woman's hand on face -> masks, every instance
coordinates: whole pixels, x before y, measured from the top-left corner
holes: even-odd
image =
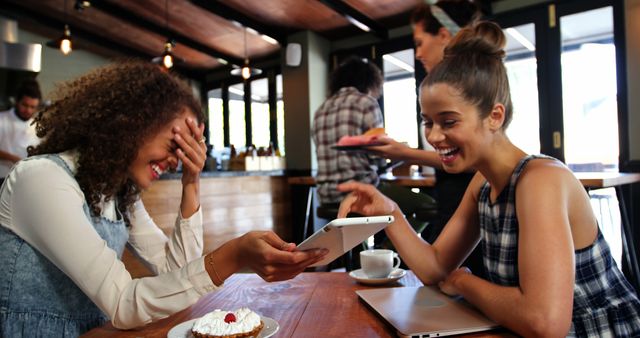
[[[402,153],[405,149],[410,148],[406,144],[398,142],[392,138],[387,136],[381,136],[375,141],[383,144],[379,146],[369,147],[368,146],[367,151],[381,157],[395,160],[398,159],[403,159]]]
[[[446,279],[438,283],[440,290],[444,293],[450,296],[456,296],[460,294],[460,293],[456,285],[459,278],[465,275],[472,274],[471,270],[466,267],[460,267],[449,274]]]
[[[203,134],[204,130],[204,124],[197,125],[194,119],[189,117],[185,121],[189,130],[183,130],[177,126],[173,128],[175,142],[179,145],[176,151],[177,156],[182,162],[182,181],[183,185],[191,183],[197,182],[206,160],[206,152],[207,148],[205,143]]]
[[[392,213],[398,208],[396,203],[391,200],[380,192],[372,185],[350,181],[339,185],[337,189],[342,192],[350,192],[341,203],[339,209],[338,218],[346,217],[351,212],[365,216],[380,215],[387,215]]]
[[[238,245],[240,265],[249,268],[266,281],[271,282],[291,279],[306,269],[310,265],[322,259],[329,251],[325,249],[321,249],[304,251],[295,251],[296,245],[293,243],[288,243],[284,241],[274,233],[270,231],[251,231],[241,237]]]

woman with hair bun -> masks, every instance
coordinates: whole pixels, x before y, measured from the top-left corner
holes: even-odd
[[[415,8],[411,16],[411,22],[415,47],[415,58],[420,61],[424,69],[428,73],[443,59],[445,46],[454,38],[461,28],[477,22],[481,14],[478,6],[471,0],[440,0],[433,4],[422,3]],[[432,149],[412,148],[389,137],[383,137],[377,140],[385,145],[368,148],[373,152],[382,157],[435,168],[436,183],[434,189],[434,196],[437,202],[437,216],[429,221],[429,225],[420,235],[431,244],[435,241],[448,221],[455,211],[463,196],[466,189],[474,174],[474,170],[452,174],[443,170],[440,156]],[[473,250],[463,264],[472,270],[475,275],[483,277],[485,275],[482,263],[482,255],[480,250]]]
[[[225,279],[239,270],[251,269],[267,281],[290,279],[324,256],[325,250],[294,251],[295,244],[285,242],[271,231],[254,231],[229,241],[213,251],[203,255],[203,228],[199,194],[199,178],[206,156],[203,113],[189,86],[157,66],[144,62],[123,62],[97,69],[59,88],[56,99],[35,118],[37,134],[43,140],[38,146],[29,148],[30,157],[17,163],[10,172],[0,190],[0,333],[1,337],[75,337],[110,320],[114,327],[122,329],[134,328],[168,316],[193,304],[203,295],[222,287]],[[141,191],[148,188],[166,171],[174,168],[182,161],[182,197],[172,234],[167,237],[149,216],[139,196]],[[144,261],[157,276],[133,279],[121,260],[125,245]]]
[[[340,206],[339,218],[353,211],[364,215],[393,214],[397,220],[385,230],[405,262],[426,285],[437,285],[447,294],[462,296],[496,322],[521,336],[574,336],[583,337],[602,336],[635,337],[640,336],[640,300],[612,259],[608,245],[599,229],[589,198],[582,185],[562,162],[544,155],[529,155],[511,143],[505,132],[513,115],[507,75],[503,62],[505,38],[499,26],[489,22],[482,22],[460,31],[445,50],[442,62],[435,66],[421,86],[420,102],[428,140],[440,155],[444,170],[450,173],[463,172],[472,168],[477,170],[457,210],[433,245],[416,237],[396,204],[376,191],[374,187],[356,183],[346,183],[339,186],[339,190],[351,192]],[[465,257],[477,244],[481,247],[488,280],[479,278],[460,266]]]

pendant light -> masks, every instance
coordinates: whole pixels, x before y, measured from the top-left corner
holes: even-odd
[[[66,56],[72,52],[72,45],[71,34],[69,26],[66,22],[64,27],[63,35],[59,38],[53,41],[48,42],[46,45],[51,47],[58,48],[62,53],[62,54]],[[65,0],[64,3],[64,15],[65,21],[68,22],[67,7],[67,1]]]
[[[164,51],[161,57],[161,62],[164,67],[168,69],[172,68],[174,64],[175,58],[172,52],[173,47],[175,46],[175,42],[171,39],[168,39],[164,46]]]
[[[68,24],[65,24],[63,36],[60,39],[59,47],[61,52],[66,56],[66,55],[70,54],[72,50],[72,46],[71,35],[70,30]]]
[[[245,27],[243,32],[244,36],[244,54],[245,58],[243,67],[238,67],[231,70],[231,75],[238,76],[242,76],[243,79],[246,80],[252,76],[258,75],[262,73],[262,70],[254,67],[249,67],[249,62],[247,48],[247,28]]]
[[[167,69],[171,68],[179,61],[173,53],[173,49],[175,46],[175,42],[172,38],[168,38],[167,42],[164,45],[164,50],[162,54],[159,58],[154,58],[153,62],[157,62]],[[169,17],[168,4],[168,0],[165,0],[165,27],[167,32],[169,32]]]

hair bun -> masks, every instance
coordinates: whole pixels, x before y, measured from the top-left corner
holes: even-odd
[[[504,48],[506,44],[506,38],[502,30],[498,24],[488,21],[481,21],[464,28],[454,37],[445,50],[444,55],[445,58],[458,56],[483,55],[500,59],[504,58],[505,54]]]

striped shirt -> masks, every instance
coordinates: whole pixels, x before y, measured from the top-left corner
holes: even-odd
[[[355,87],[346,87],[341,89],[322,104],[315,113],[312,130],[312,136],[315,144],[318,168],[316,179],[320,203],[324,204],[341,202],[345,194],[336,190],[337,184],[350,180],[377,185],[379,180],[377,173],[377,168],[384,163],[382,159],[362,153],[340,151],[332,148],[341,137],[360,135],[372,128],[383,127],[382,113],[376,99],[366,94],[360,93]]]
[[[568,336],[575,337],[640,337],[640,303],[633,289],[617,267],[602,233],[598,230],[597,240],[589,246],[575,251],[575,279],[572,323]],[[542,155],[530,155],[522,159],[512,174],[510,182],[500,194],[494,204],[490,203],[491,186],[486,182],[479,193],[479,210],[482,250],[489,281],[504,286],[519,286],[518,263],[518,237],[519,227],[516,212],[516,186],[519,175],[530,160],[538,158],[553,159]]]

